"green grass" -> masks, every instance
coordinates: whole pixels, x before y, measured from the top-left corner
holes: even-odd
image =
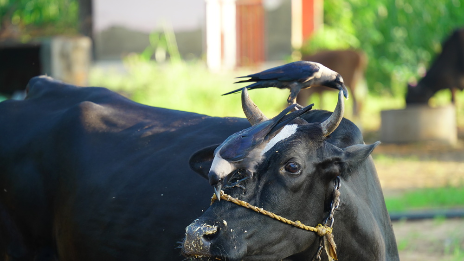
[[[443,188],[429,188],[419,189],[411,191],[406,192],[400,196],[393,197],[389,197],[385,198],[386,205],[388,211],[392,212],[396,212],[409,210],[416,209],[437,208],[462,207],[464,206],[464,187],[445,187]]]
[[[251,73],[247,71],[238,71],[226,73],[211,73],[201,62],[193,62],[189,63],[183,62],[172,64],[159,65],[152,61],[141,61],[135,56],[126,60],[125,64],[128,74],[113,73],[100,70],[92,70],[89,83],[93,86],[103,86],[121,93],[140,103],[153,106],[199,113],[214,116],[230,116],[243,117],[239,94],[221,96],[222,94],[244,86],[245,85],[233,84],[235,77]],[[279,113],[285,106],[287,94],[286,90],[271,89],[250,91],[250,96],[265,114],[270,117]]]
[[[401,251],[407,249],[410,245],[410,240],[406,239],[399,239],[397,243],[398,251]]]
[[[455,240],[451,240],[451,242],[445,242],[445,255],[450,255],[452,261],[460,261],[464,260],[464,248],[462,248],[460,243],[458,240],[454,239]]]

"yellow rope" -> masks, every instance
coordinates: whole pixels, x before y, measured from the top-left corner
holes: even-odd
[[[257,207],[245,202],[230,196],[230,195],[226,194],[221,190],[220,198],[227,201],[231,202],[243,207],[250,209],[267,216],[282,222],[305,230],[310,231],[317,233],[321,237],[328,234],[332,234],[332,228],[319,224],[315,227],[308,226],[303,224],[299,221],[292,221],[273,213]],[[211,204],[213,204],[217,199],[216,193],[215,195],[214,193],[211,199]]]

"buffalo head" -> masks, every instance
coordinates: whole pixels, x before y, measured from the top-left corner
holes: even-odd
[[[222,188],[229,195],[294,221],[299,220],[304,224],[314,226],[322,222],[327,216],[332,198],[332,181],[338,176],[350,173],[369,156],[378,143],[371,145],[357,144],[342,148],[334,145],[329,136],[336,130],[343,118],[344,102],[340,91],[336,108],[328,118],[315,122],[304,120],[311,107],[291,112],[293,107],[287,109],[273,119],[266,118],[243,90],[242,95],[242,104],[246,115],[252,126],[247,129],[232,135],[221,145],[206,148],[195,153],[190,160],[190,166],[210,181],[217,191]],[[182,252],[185,257],[227,260],[279,260],[308,252],[315,253],[319,242],[317,234],[299,229],[223,200],[217,201],[208,208],[205,213],[186,228],[186,236],[183,243]]]
[[[407,92],[405,98],[407,106],[408,105],[427,105],[430,98],[434,95],[435,91],[429,88],[425,88],[423,87],[421,82],[417,83],[419,84],[408,84],[407,87]]]

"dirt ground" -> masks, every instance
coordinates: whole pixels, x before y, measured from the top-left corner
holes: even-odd
[[[461,186],[464,185],[464,140],[460,140],[458,144],[452,147],[447,145],[439,144],[426,144],[398,145],[382,144],[374,150],[373,155],[376,168],[385,194],[388,194],[400,190],[428,187]]]
[[[385,194],[387,195],[403,190],[426,187],[464,186],[464,127],[459,130],[459,140],[457,144],[452,146],[440,143],[414,144],[407,144],[399,145],[382,143],[372,153],[378,174]],[[366,143],[372,143],[379,140],[377,132],[371,132],[364,135]]]
[[[459,141],[457,145],[453,146],[438,143],[394,145],[390,144],[382,144],[373,151],[374,161],[385,196],[396,195],[405,191],[418,188],[429,187],[464,186],[464,129],[459,129]],[[431,260],[464,261],[464,219],[443,219],[437,218],[432,220],[414,221],[400,221],[393,224],[401,260],[406,261],[426,261]],[[379,139],[376,133],[367,133],[365,137],[366,143],[371,143]]]
[[[464,261],[464,219],[433,219],[435,220],[411,221],[406,221],[394,222],[393,226],[397,242],[400,255],[400,260],[405,261]]]

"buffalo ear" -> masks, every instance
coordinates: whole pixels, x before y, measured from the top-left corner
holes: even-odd
[[[190,168],[199,174],[206,179],[208,179],[208,174],[212,164],[212,162],[214,158],[214,153],[215,149],[220,145],[218,144],[210,146],[209,146],[199,150],[192,155],[189,160],[189,164]]]
[[[327,178],[330,180],[337,176],[341,175],[344,171],[349,170],[354,168],[364,161],[371,153],[380,143],[379,140],[373,144],[369,145],[362,144],[358,144],[347,147],[343,149],[331,145],[326,148],[330,151],[331,157],[326,158],[326,159],[318,164],[318,168],[325,178]]]
[[[344,153],[343,159],[346,164],[350,167],[352,167],[356,166],[367,158],[372,152],[380,143],[380,141],[378,141],[370,145],[360,144],[350,146],[343,149]]]

